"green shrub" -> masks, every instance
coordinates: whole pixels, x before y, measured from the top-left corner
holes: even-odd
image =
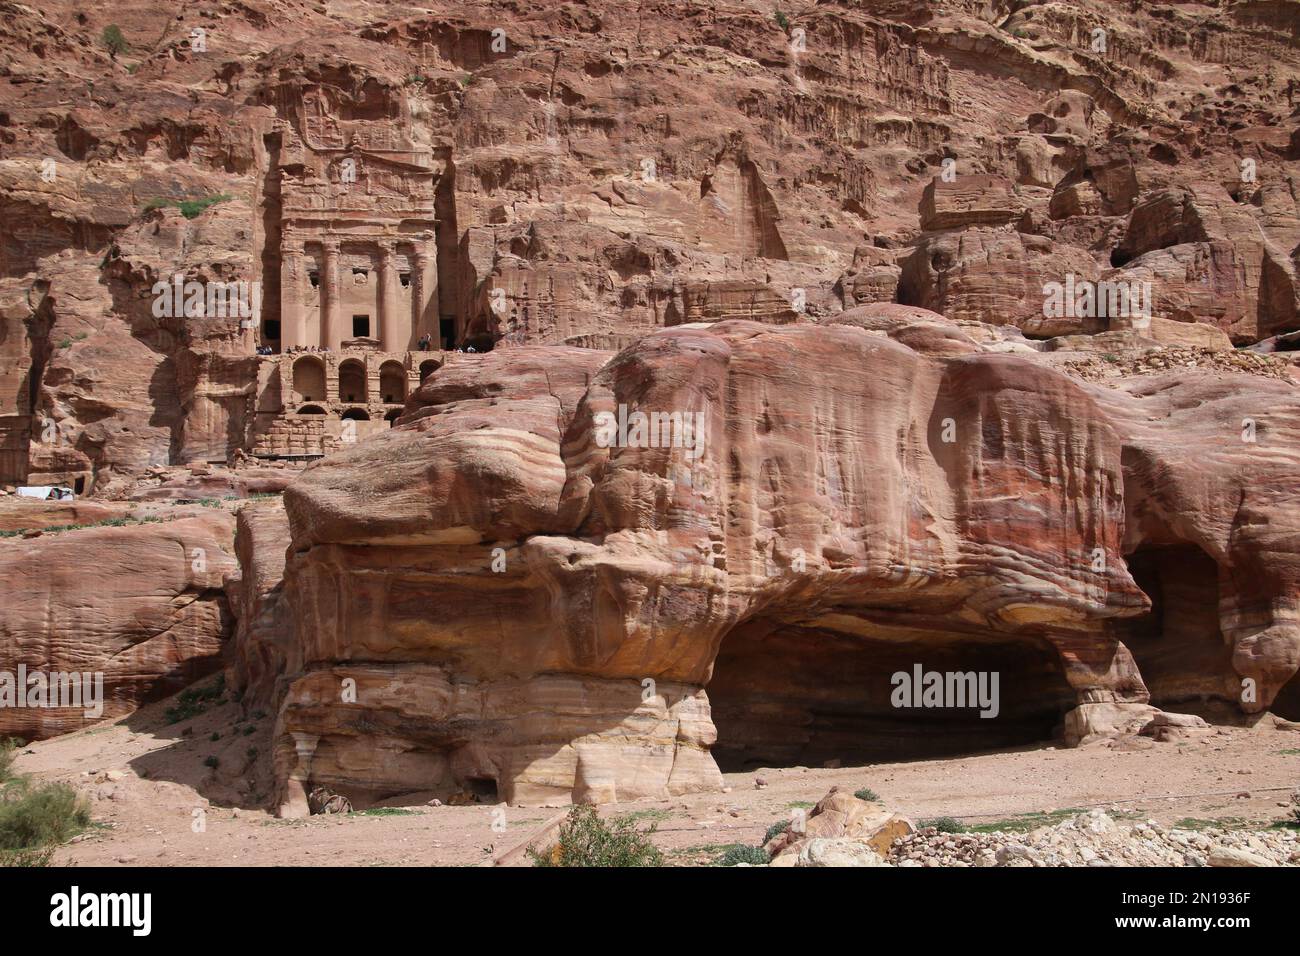
[[[218,757],[215,755],[208,755],[203,762],[204,766],[216,770],[219,766],[220,762]]]
[[[17,747],[16,741],[6,738],[0,738],[0,784],[4,783],[10,779],[12,765],[14,760]]]
[[[230,194],[218,194],[201,199],[181,201],[178,206],[183,216],[192,220],[209,207],[218,203],[232,199]]]
[[[647,836],[655,831],[654,825],[644,832],[637,830],[634,820],[628,817],[616,817],[608,821],[603,820],[592,806],[580,805],[573,808],[559,830],[557,841],[549,851],[540,852],[529,846],[527,853],[534,865],[540,867],[651,867],[663,865],[663,855],[648,841]]]
[[[955,833],[964,832],[965,828],[964,825],[954,818],[947,816],[922,820],[918,824],[918,828],[924,828],[931,827],[942,833]]]
[[[34,850],[63,843],[90,823],[89,806],[75,789],[64,783],[33,784],[25,777],[9,781],[0,795],[0,851],[19,851]]]
[[[765,845],[777,836],[785,832],[791,824],[790,819],[778,821],[768,828],[762,842]]]
[[[880,800],[879,796],[872,790],[868,788],[863,788],[855,791],[854,796],[859,799],[867,801],[876,802]]]
[[[212,205],[229,200],[233,198],[230,194],[218,194],[199,199],[175,200],[162,197],[156,197],[148,201],[141,210],[144,213],[169,206],[177,207],[187,219],[195,218]]]
[[[129,52],[130,47],[118,25],[110,24],[104,28],[101,34],[101,41],[109,51],[111,58],[115,60],[118,54]]]
[[[788,31],[790,22],[786,14],[780,10],[777,10],[774,15],[775,20],[782,30]]]
[[[50,865],[54,851],[53,847],[7,851],[0,851],[0,868],[11,867],[45,867]]]
[[[225,679],[223,673],[211,684],[202,688],[189,688],[182,692],[177,699],[177,704],[165,710],[165,718],[170,725],[195,717],[205,712],[209,703],[221,697],[225,688]]]
[[[767,865],[769,861],[767,853],[760,847],[756,847],[739,844],[728,846],[716,865],[726,867],[735,866],[741,863],[747,863],[753,865]]]

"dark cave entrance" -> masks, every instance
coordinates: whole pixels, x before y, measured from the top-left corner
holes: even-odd
[[[1300,722],[1300,670],[1278,691],[1272,704],[1268,709],[1276,716],[1288,720]]]
[[[1151,598],[1152,610],[1144,616],[1116,621],[1113,634],[1128,647],[1151,694],[1152,705],[1172,710],[1211,701],[1237,703],[1229,698],[1234,671],[1231,662],[1231,648],[1225,644],[1219,625],[1219,589],[1217,565],[1212,558],[1194,544],[1181,544],[1157,547],[1141,547],[1125,558],[1134,581]]]
[[[496,779],[485,777],[469,777],[466,782],[468,789],[477,803],[490,804],[496,804],[500,802],[498,792],[498,783]]]
[[[774,626],[771,622],[755,621],[739,627],[724,639],[707,691],[719,740],[711,750],[722,772],[743,772],[760,767],[821,766],[833,760],[845,765],[945,757],[1045,743],[1057,737],[1064,715],[1076,705],[1076,695],[1065,678],[1057,651],[1044,640],[986,635],[899,632],[868,638],[824,629]],[[985,676],[984,690],[993,691],[991,675],[997,673],[996,716],[980,717],[981,707],[974,699],[961,708],[949,697],[941,707],[895,705],[895,674],[915,675],[918,664],[924,673]]]

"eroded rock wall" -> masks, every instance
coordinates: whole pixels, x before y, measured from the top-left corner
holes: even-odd
[[[293,546],[283,585],[303,658],[281,710],[280,773],[321,780],[364,797],[490,781],[506,800],[621,799],[717,786],[709,697],[720,687],[735,736],[721,747],[730,763],[850,752],[905,718],[887,705],[890,675],[908,660],[948,661],[961,671],[1003,661],[1005,710],[982,740],[1022,740],[1060,731],[1069,740],[1144,724],[1155,711],[1123,623],[1150,615],[1151,601],[1132,579],[1126,556],[1151,547],[1199,547],[1216,569],[1220,598],[1208,623],[1225,652],[1207,659],[1196,687],[1161,677],[1166,702],[1208,696],[1251,712],[1266,708],[1300,662],[1294,617],[1297,559],[1287,551],[1300,401],[1291,385],[1246,375],[1143,377],[1117,388],[1078,381],[1030,353],[1010,354],[923,310],[869,305],[827,324],[774,327],[736,320],[662,330],[613,355],[553,348],[513,348],[451,366],[425,383],[395,430],[310,467],[285,494]],[[701,442],[613,442],[599,431],[621,408],[702,422]],[[1253,442],[1243,441],[1239,414],[1259,414]],[[976,725],[941,730],[981,739]],[[1241,695],[1244,677],[1258,689],[1251,703]]]

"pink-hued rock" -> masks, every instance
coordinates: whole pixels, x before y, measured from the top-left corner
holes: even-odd
[[[1082,281],[1097,281],[1100,271],[1093,257],[1085,250],[1053,242],[1049,238],[1003,229],[975,227],[958,232],[937,233],[921,240],[913,254],[901,264],[900,300],[934,311],[954,320],[974,320],[1015,326],[1038,337],[1100,331],[1108,327],[1105,319],[1069,316],[1049,317],[1045,312],[1048,283],[1064,283],[1070,274]]]
[[[1011,183],[997,177],[985,175],[968,175],[954,177],[950,183],[938,177],[925,188],[921,203],[921,228],[925,230],[942,230],[972,226],[989,226],[1002,225],[1015,222],[1025,213],[1025,204],[1016,194]]]
[[[11,673],[24,664],[29,673],[74,672],[103,675],[103,710],[100,716],[87,716],[85,708],[0,708],[0,736],[36,739],[72,731],[100,719],[126,715],[143,703],[164,697],[221,667],[221,653],[231,625],[221,579],[236,567],[231,538],[234,523],[228,514],[205,509],[206,515],[115,527],[96,527],[45,534],[33,540],[0,540],[0,576],[6,601],[0,619],[0,669]]]
[[[1,551],[15,595],[0,611],[0,642],[33,663],[104,661],[123,709],[212,667],[223,638],[230,682],[279,719],[275,760],[288,808],[306,813],[311,785],[363,802],[416,789],[542,803],[623,800],[720,787],[719,766],[900,757],[1132,732],[1159,710],[1212,706],[1298,715],[1296,397],[1300,319],[1300,140],[1294,104],[1300,73],[1293,12],[1287,3],[989,4],[944,0],[774,6],[749,2],[511,4],[477,1],[223,4],[200,51],[173,9],[46,0],[4,7],[0,44],[0,486],[68,484],[80,500],[39,512],[0,508]],[[895,705],[890,678],[913,668],[1001,675],[997,717]],[[159,312],[156,282],[258,282],[262,309],[253,319]],[[1050,288],[1101,282],[1150,287],[1149,317],[1049,310]],[[607,447],[605,422],[644,409],[693,426],[685,447]],[[175,518],[172,501],[279,494],[238,514]],[[219,539],[200,584],[186,575],[184,544]],[[125,516],[125,498],[165,523],[53,532]],[[285,347],[331,348],[298,368]],[[76,726],[59,715],[25,734]],[[108,49],[111,24],[130,49]]]
[[[943,727],[951,741],[1009,739],[1081,705],[1064,723],[1067,741],[1141,728],[1154,712],[1142,662],[1149,660],[1162,697],[1201,694],[1253,711],[1265,708],[1300,663],[1300,632],[1291,613],[1300,568],[1289,542],[1300,405],[1294,386],[1249,375],[1128,378],[1117,387],[1077,383],[1029,354],[1006,354],[924,310],[878,304],[819,326],[723,322],[661,331],[612,356],[555,348],[517,348],[457,362],[425,383],[396,430],[308,468],[285,495],[293,542],[284,585],[301,660],[280,712],[279,772],[367,797],[490,779],[505,799],[523,803],[652,797],[719,786],[714,759],[812,761],[872,744],[873,730],[896,720],[890,676],[920,663],[938,670],[996,669],[1003,678],[999,718]],[[601,419],[620,408],[703,416],[705,441],[680,447],[601,447]],[[1241,441],[1241,415],[1257,416],[1256,442]],[[1175,597],[1169,576],[1182,568],[1194,586]],[[1254,682],[1255,701],[1241,699],[1242,679]]]

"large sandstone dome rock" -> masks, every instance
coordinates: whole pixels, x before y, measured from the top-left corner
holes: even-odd
[[[1294,614],[1300,563],[1289,551],[1300,517],[1290,506],[1300,462],[1300,398],[1290,386],[1243,375],[1206,381],[1168,376],[1121,390],[1081,383],[1035,359],[983,347],[940,316],[874,309],[875,317],[778,327],[735,321],[662,330],[613,355],[553,347],[518,347],[453,361],[415,395],[398,428],[310,467],[284,495],[291,542],[284,591],[296,637],[278,752],[283,774],[371,797],[473,781],[513,802],[650,797],[720,786],[716,762],[733,767],[889,756],[1015,744],[1050,736],[1064,712],[1067,738],[1146,723],[1153,712],[1145,667],[1169,701],[1199,694],[1236,704],[1245,677],[1259,688],[1246,710],[1264,709],[1300,664],[1300,625]],[[945,711],[899,713],[891,704],[891,676],[920,662],[930,671],[998,671],[1001,709],[993,720]],[[1259,416],[1255,443],[1242,442],[1241,417]],[[599,424],[621,418],[629,427],[611,443]],[[702,425],[698,443],[679,429],[692,420]],[[636,440],[636,414],[657,425]]]

